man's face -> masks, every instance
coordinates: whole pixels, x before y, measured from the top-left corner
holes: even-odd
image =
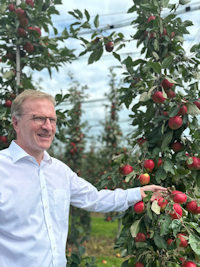
[[[42,125],[37,125],[33,119],[33,115],[42,115],[48,117],[56,117],[55,109],[52,103],[47,99],[33,99],[29,98],[24,101],[22,108],[23,108],[23,114],[18,122],[17,118],[13,118],[13,123],[15,130],[17,134],[17,144],[29,154],[37,159],[38,158],[42,158],[44,150],[49,148],[53,140],[56,130],[56,126],[52,126],[49,119],[46,119],[46,122]]]

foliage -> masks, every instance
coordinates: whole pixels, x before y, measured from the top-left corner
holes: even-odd
[[[137,41],[137,47],[142,45],[141,52],[142,58],[134,61],[129,55],[123,62],[117,51],[125,46],[124,34],[114,32],[107,36],[103,37],[103,30],[98,30],[98,15],[94,21],[95,30],[90,42],[80,37],[85,49],[79,56],[91,52],[88,62],[90,64],[99,60],[108,41],[114,43],[114,50],[113,55],[125,69],[123,76],[124,83],[130,86],[122,86],[120,90],[121,96],[121,103],[125,103],[128,108],[136,97],[140,100],[132,108],[132,124],[136,130],[132,133],[133,143],[133,150],[140,145],[140,153],[134,157],[127,155],[121,155],[113,161],[111,170],[103,175],[100,183],[102,188],[112,181],[114,187],[120,179],[120,168],[125,164],[129,164],[135,169],[125,177],[126,181],[131,182],[130,187],[140,186],[138,176],[146,171],[150,176],[150,183],[165,186],[169,190],[162,196],[169,202],[163,211],[158,204],[158,199],[150,204],[151,193],[144,201],[145,209],[142,214],[136,214],[132,207],[122,214],[124,227],[116,243],[116,248],[121,248],[123,256],[128,256],[132,257],[125,261],[121,266],[133,266],[138,261],[149,267],[158,266],[181,266],[179,258],[183,257],[185,261],[191,261],[200,266],[200,250],[199,243],[200,239],[199,220],[199,214],[193,214],[187,210],[185,202],[180,204],[184,216],[177,216],[176,220],[169,214],[175,212],[173,206],[175,201],[172,192],[176,189],[187,195],[187,203],[193,200],[200,206],[199,158],[200,154],[199,147],[199,126],[197,117],[200,113],[198,105],[198,100],[200,95],[198,86],[199,72],[199,44],[191,48],[192,56],[186,56],[183,46],[184,36],[190,32],[186,29],[193,24],[189,21],[182,21],[176,14],[177,7],[186,1],[181,1],[177,4],[170,4],[168,0],[156,1],[134,0],[134,5],[129,9],[128,13],[137,12],[138,18],[131,23],[137,26],[137,32],[130,38]],[[79,30],[83,27],[93,28],[89,25],[90,17],[85,10],[86,21],[82,23],[84,14],[75,17],[81,22]],[[150,159],[154,161],[155,166],[152,171],[144,168],[144,161]],[[177,233],[185,234],[188,245],[184,247],[180,246],[180,240]],[[145,234],[146,242],[137,242],[135,238],[139,232]],[[177,151],[172,148],[174,143],[180,143],[182,148]],[[162,95],[162,101],[156,100],[154,94],[158,92]],[[166,7],[171,12],[164,18],[162,11]],[[180,123],[175,127],[170,124],[177,117]],[[148,141],[141,146],[139,138]],[[174,242],[169,246],[167,242],[170,237]],[[166,81],[174,86],[169,87],[165,86]],[[183,106],[186,111],[183,115],[180,110]],[[157,165],[159,159],[163,161],[161,165]],[[108,182],[108,177],[112,178]]]

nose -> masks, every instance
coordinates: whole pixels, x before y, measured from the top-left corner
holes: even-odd
[[[52,130],[53,126],[52,127],[49,117],[48,119],[47,117],[45,122],[42,126],[42,128],[47,130],[50,131]]]

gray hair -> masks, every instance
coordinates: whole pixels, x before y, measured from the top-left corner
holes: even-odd
[[[55,108],[55,100],[52,95],[48,94],[45,93],[40,91],[29,89],[24,91],[17,96],[12,103],[11,108],[11,116],[15,116],[19,121],[21,117],[21,114],[23,114],[23,103],[27,98],[36,99],[44,99],[44,98],[49,100],[54,106]]]

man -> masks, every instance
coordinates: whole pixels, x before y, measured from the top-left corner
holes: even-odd
[[[121,211],[126,209],[140,200],[145,197],[145,190],[155,191],[152,200],[158,194],[159,190],[167,190],[159,186],[154,185],[131,189],[126,190],[118,189],[114,191],[104,190],[98,191],[89,183],[75,174],[70,168],[60,161],[54,158],[50,157],[46,151],[50,146],[53,140],[56,130],[56,121],[55,102],[53,97],[44,93],[32,90],[27,90],[22,93],[14,100],[11,108],[12,122],[17,135],[17,139],[11,143],[8,149],[0,150],[0,267],[66,267],[65,249],[68,231],[69,208],[70,204],[89,211],[98,212]]]

